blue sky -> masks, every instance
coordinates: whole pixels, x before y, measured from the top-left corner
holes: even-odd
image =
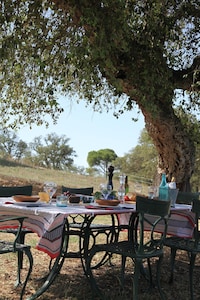
[[[59,118],[57,125],[53,125],[51,121],[49,128],[47,129],[43,126],[33,126],[31,130],[26,126],[20,129],[17,134],[22,140],[28,143],[33,141],[34,137],[39,136],[45,136],[49,133],[55,132],[58,135],[65,135],[69,140],[69,145],[73,148],[77,155],[74,159],[75,166],[79,166],[88,167],[87,160],[88,152],[95,150],[96,151],[107,148],[113,149],[118,156],[122,156],[128,152],[137,145],[141,131],[144,127],[144,119],[141,113],[138,122],[132,121],[132,117],[135,117],[132,112],[127,112],[125,113],[117,119],[113,116],[113,112],[107,113],[105,112],[101,114],[93,111],[92,107],[85,107],[85,102],[83,101],[78,104],[74,101],[67,101],[67,98],[63,98],[61,102],[65,112]]]

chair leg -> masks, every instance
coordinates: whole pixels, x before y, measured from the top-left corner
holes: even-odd
[[[100,298],[101,299],[105,299],[104,295],[103,295],[98,286],[95,279],[93,274],[91,265],[93,257],[97,253],[94,245],[94,248],[92,248],[87,258],[86,263],[86,271],[87,277],[89,281],[91,287],[92,293],[92,300],[97,294]]]
[[[121,261],[121,272],[120,279],[122,288],[124,285],[124,278],[125,270],[126,260],[126,256],[123,256],[122,254]]]
[[[196,254],[192,253],[191,252],[190,261],[189,274],[190,290],[190,294],[191,300],[195,299],[194,298],[193,293],[193,273],[194,267],[196,256]]]
[[[161,270],[161,264],[163,259],[163,255],[161,255],[158,260],[157,264],[157,268],[156,277],[157,285],[160,295],[161,299],[164,300],[166,299],[166,296],[162,289],[160,284]]]
[[[147,259],[148,266],[148,270],[149,274],[148,279],[147,277],[147,273],[145,276],[145,273],[147,272],[143,271],[144,272],[144,276],[145,278],[149,280],[149,288],[152,289],[153,287],[153,279],[152,272],[151,263],[150,259]],[[144,270],[144,267],[143,268]]]
[[[133,298],[134,300],[138,300],[138,289],[139,291],[138,285],[140,272],[141,268],[142,260],[136,260],[135,258],[134,263],[135,261],[134,272],[133,287]]]
[[[173,283],[174,275],[174,270],[175,260],[177,249],[173,248],[171,248],[170,264],[171,266],[171,272],[170,276],[169,283]]]
[[[17,287],[17,286],[21,285],[21,270],[23,267],[23,253],[24,255],[23,251],[19,251],[18,253],[17,251],[17,259],[18,263],[17,274],[17,278],[15,286]],[[19,244],[24,244],[25,240],[25,234],[27,234],[22,231],[19,236],[18,241]]]
[[[20,300],[22,300],[25,290],[27,283],[29,279],[30,275],[32,271],[33,265],[33,257],[30,249],[29,248],[25,248],[23,252],[25,253],[29,261],[29,267],[28,272],[24,281],[23,286],[21,291]]]

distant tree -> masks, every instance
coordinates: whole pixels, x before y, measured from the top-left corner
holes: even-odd
[[[20,140],[15,132],[7,129],[3,129],[1,130],[0,131],[0,148],[2,155],[6,158],[11,158],[19,160],[24,156],[26,151],[28,147],[27,143],[20,139]]]
[[[109,164],[117,158],[117,156],[113,149],[102,149],[101,150],[95,151],[91,151],[89,152],[87,157],[87,161],[90,167],[92,167],[104,174],[107,175],[107,172]]]
[[[73,164],[73,159],[76,155],[75,150],[74,152],[73,148],[68,145],[69,139],[65,135],[59,136],[55,133],[50,133],[52,134],[49,134],[45,137],[40,136],[35,138],[34,139],[33,143],[31,143],[31,150],[32,148],[34,154],[35,162],[41,166],[48,168],[57,169],[61,169],[59,170],[71,168]]]
[[[20,139],[19,142],[17,142],[15,151],[14,156],[17,160],[18,160],[22,159],[25,155],[28,148],[28,147],[27,143]]]
[[[17,142],[17,137],[16,133],[10,130],[6,129],[2,129],[1,131],[0,129],[0,149],[4,157],[12,157],[15,151]]]
[[[132,178],[141,178],[139,177],[149,180],[154,180],[156,173],[157,175],[158,156],[157,152],[152,140],[145,129],[144,128],[141,132],[138,145],[127,153],[124,157],[117,158],[115,162],[115,166],[118,168],[124,173],[128,175]]]

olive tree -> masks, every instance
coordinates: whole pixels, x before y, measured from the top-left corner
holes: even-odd
[[[97,151],[91,151],[89,152],[87,157],[87,161],[90,167],[94,167],[105,175],[107,176],[107,173],[109,164],[113,162],[117,157],[116,153],[111,149],[101,149]]]
[[[184,109],[193,112],[198,111],[199,107],[200,77],[200,58],[199,54],[200,44],[200,2],[195,0],[102,0],[66,1],[54,0],[50,1],[44,0],[2,0],[0,8],[0,77],[0,106],[3,124],[9,124],[15,126],[25,123],[43,123],[45,114],[51,114],[55,122],[62,110],[57,101],[58,94],[68,95],[79,94],[79,99],[84,98],[87,104],[92,106],[94,110],[102,111],[113,109],[113,113],[117,117],[126,110],[137,111],[138,107],[144,116],[148,133],[151,137],[158,152],[159,160],[159,170],[165,170],[169,178],[175,176],[182,190],[190,188],[189,183],[193,172],[195,156],[195,149],[194,144],[179,117],[175,114],[174,105],[181,105]]]
[[[28,147],[27,143],[22,140],[18,138],[17,134],[13,131],[9,130],[6,128],[4,130],[0,130],[0,149],[1,153],[4,158],[10,158],[19,160],[23,158],[26,154]]]
[[[73,148],[68,145],[69,139],[64,135],[59,136],[55,133],[49,133],[51,134],[47,134],[45,137],[39,136],[34,138],[33,142],[30,145],[32,152],[33,158],[36,163],[41,166],[52,169],[56,169],[60,170],[69,169],[72,167],[74,161],[73,159],[76,155],[75,150],[74,152]]]

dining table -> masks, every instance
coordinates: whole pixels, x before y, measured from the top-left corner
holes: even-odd
[[[119,223],[118,225],[127,225],[130,221],[131,216],[136,213],[136,207],[135,203],[122,203],[117,206],[100,206],[95,203],[83,204],[85,203],[67,205],[66,207],[58,207],[55,202],[50,204],[39,201],[34,203],[19,202],[15,202],[12,197],[7,198],[0,198],[0,218],[3,218],[13,216],[22,216],[26,217],[23,225],[26,229],[30,230],[38,235],[38,241],[36,247],[38,250],[47,253],[50,258],[54,261],[45,280],[37,290],[37,291],[27,299],[31,300],[35,299],[45,292],[52,283],[61,270],[67,251],[68,245],[66,245],[64,238],[66,231],[69,230],[69,224],[68,220],[70,215],[75,215],[79,214],[85,216],[85,226],[82,228],[89,228],[97,216],[117,216]],[[193,235],[194,225],[194,216],[189,205],[184,205],[178,204],[171,208],[169,221],[168,224],[168,234],[187,237],[191,237]],[[15,221],[4,222],[0,229],[12,228],[16,227]],[[158,230],[162,231],[162,226]],[[88,238],[87,233],[84,237]],[[148,231],[148,223],[146,229]]]
[[[65,238],[68,230],[69,230],[69,224],[68,220],[71,215],[85,215],[83,227],[84,231],[84,239],[86,240],[85,245],[89,245],[89,235],[90,233],[89,228],[97,216],[119,216],[120,214],[133,213],[135,210],[135,205],[133,204],[113,206],[100,206],[95,203],[68,204],[66,207],[58,207],[55,202],[51,203],[51,204],[39,201],[35,202],[15,202],[12,197],[5,198],[1,197],[0,200],[0,218],[4,218],[12,216],[25,216],[23,227],[38,235],[38,239],[36,247],[38,250],[48,254],[48,255],[53,262],[48,273],[45,280],[33,295],[32,295],[27,299],[31,300],[35,299],[45,292],[52,283],[61,270],[64,261],[67,256],[66,254],[68,250],[68,245]],[[17,225],[16,221],[2,222],[0,229],[15,228]],[[114,222],[115,218],[110,218],[112,223],[110,227],[114,227],[116,231],[118,227]]]

